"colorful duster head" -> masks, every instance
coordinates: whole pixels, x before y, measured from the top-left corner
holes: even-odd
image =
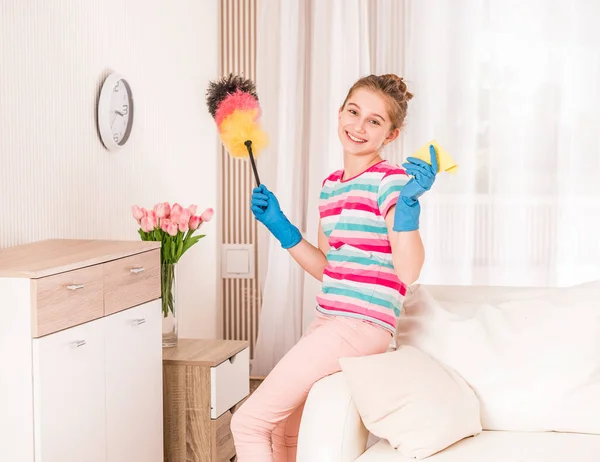
[[[253,82],[240,76],[230,74],[218,80],[210,83],[206,94],[207,106],[217,125],[221,140],[229,153],[235,157],[242,158],[250,156],[253,162],[252,155],[257,156],[267,143],[267,137],[260,127],[258,121],[261,113],[255,86]]]

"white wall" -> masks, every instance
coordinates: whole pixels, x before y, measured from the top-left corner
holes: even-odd
[[[212,0],[85,0],[0,0],[0,248],[52,237],[69,238],[138,239],[137,226],[130,213],[132,203],[150,207],[158,201],[176,201],[185,206],[195,202],[200,210],[217,205],[217,139],[213,121],[205,106],[204,95],[208,82],[218,73],[218,0]],[[217,335],[217,223],[217,219],[202,228],[208,235],[182,258],[180,267],[181,335],[211,337]],[[95,111],[101,82],[112,71],[121,73],[130,80],[135,98],[135,121],[128,145],[116,154],[104,150],[97,134]]]

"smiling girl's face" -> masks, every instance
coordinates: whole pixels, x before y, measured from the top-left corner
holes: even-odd
[[[388,112],[386,100],[380,93],[364,88],[357,88],[348,99],[344,107],[340,108],[338,120],[338,135],[343,147],[345,154],[357,156],[369,155],[379,151],[384,145],[392,141],[397,137],[399,132],[397,128],[392,129],[393,125]]]

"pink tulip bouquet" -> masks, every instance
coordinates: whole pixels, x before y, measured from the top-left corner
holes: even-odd
[[[185,252],[206,235],[193,235],[205,223],[212,219],[214,212],[212,208],[205,209],[200,215],[196,215],[197,205],[192,205],[186,208],[176,203],[171,206],[168,202],[156,204],[152,210],[147,210],[136,205],[132,206],[132,214],[140,227],[138,231],[143,241],[161,241],[161,267],[162,309],[164,318],[168,316],[169,311],[174,315],[174,304],[173,287],[175,275],[174,266]]]

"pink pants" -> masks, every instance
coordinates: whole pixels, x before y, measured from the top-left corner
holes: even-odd
[[[382,328],[363,321],[337,316],[328,316],[317,312],[317,317],[302,338],[278,363],[264,381],[232,417],[231,427],[237,452],[237,462],[295,462],[298,433],[304,403],[313,384],[324,377],[340,371],[339,357],[362,356],[386,352],[391,340],[391,333]]]

